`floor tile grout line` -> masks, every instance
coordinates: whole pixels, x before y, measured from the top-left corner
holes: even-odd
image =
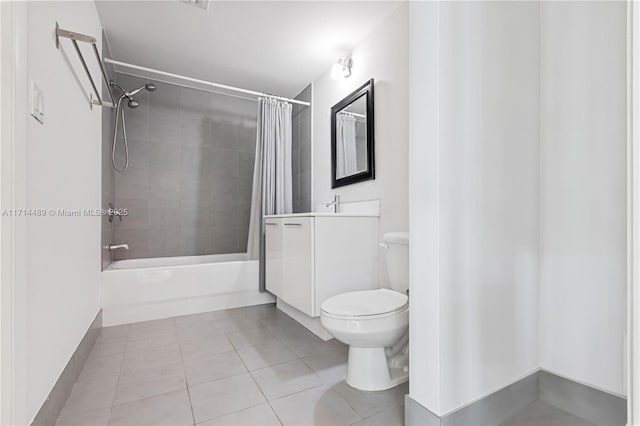
[[[122,402],[118,404],[115,404],[115,393],[114,396],[114,400],[110,409],[110,416],[114,408],[123,405],[146,400],[181,390],[186,389],[189,396],[188,386],[186,379],[186,375],[183,363],[183,373],[185,373],[185,387],[164,392],[159,393],[145,397],[129,401]],[[117,390],[122,374],[122,364],[124,364],[124,352],[123,354],[123,360],[120,368],[121,372],[118,376],[118,379],[116,387],[116,393],[117,395]],[[143,368],[136,371],[141,371],[153,369],[158,368],[163,368],[167,366],[165,364],[147,368]],[[158,348],[149,348],[152,350]],[[182,362],[182,354],[181,356],[181,364]],[[136,349],[135,351],[141,351]],[[191,405],[191,399],[190,401],[190,407]],[[176,363],[170,363],[173,364],[178,364]],[[172,344],[166,345],[168,346]],[[193,419],[193,413],[192,416]]]
[[[249,374],[255,385],[261,393],[264,399],[269,406],[271,410],[276,417],[282,426],[284,423],[274,408],[271,404],[271,403],[264,393],[261,387],[260,387],[252,373],[245,364],[245,368],[247,368]],[[244,363],[244,360],[240,357],[243,363]],[[238,356],[240,356],[239,353]]]
[[[262,390],[251,374],[246,365],[240,356],[237,352],[237,350],[233,350],[237,353],[236,354],[243,364],[247,370],[247,371],[236,375],[230,376],[223,378],[214,380],[205,383],[209,383],[213,381],[220,380],[231,377],[236,377],[245,374],[249,374],[253,381],[256,386],[263,396],[266,403],[270,405],[268,400],[264,394]],[[203,420],[201,423],[217,419],[243,411],[264,404],[262,401],[261,403],[250,406],[237,411],[220,416],[208,419]],[[271,407],[272,410],[276,416],[275,410]],[[283,424],[279,418],[278,419],[282,425]],[[194,425],[195,423],[195,419],[194,417]]]
[[[182,366],[185,379],[185,388],[187,391],[193,424],[196,424],[195,414],[193,408],[193,402],[191,398],[191,387],[193,387],[239,375],[248,373],[262,395],[264,400],[268,405],[280,423],[284,423],[280,417],[276,412],[272,403],[279,400],[307,391],[311,391],[320,387],[327,386],[327,390],[340,400],[347,404],[362,421],[381,413],[374,413],[367,417],[362,415],[356,411],[352,404],[331,388],[336,381],[326,381],[309,363],[309,358],[315,355],[306,354],[306,357],[301,355],[294,350],[292,344],[295,344],[298,337],[304,341],[308,338],[306,334],[297,336],[295,340],[284,339],[275,331],[278,330],[287,334],[288,325],[280,327],[270,326],[266,323],[258,315],[255,317],[251,316],[251,318],[261,324],[261,327],[257,327],[227,331],[221,328],[215,316],[212,317],[203,322],[196,322],[186,327],[187,328],[202,324],[208,324],[215,325],[221,333],[230,342],[230,349],[222,353],[234,352],[235,356],[240,359],[246,371],[234,375],[218,378],[191,386],[187,380],[185,360],[183,350],[183,343],[187,341],[199,341],[203,339],[196,337],[183,342],[180,338],[179,330],[184,327],[178,327],[176,323],[176,317],[171,317],[171,327],[175,332],[177,339],[174,343],[169,343],[159,347],[176,345],[177,343],[180,356],[180,362]],[[319,383],[313,386],[283,395],[279,396],[272,401],[267,398],[254,376],[254,373],[264,369],[277,367],[284,364],[296,362],[301,360],[303,365],[319,379]],[[245,361],[240,354],[240,351],[263,347],[268,345],[275,346],[281,345],[286,349],[296,358],[284,361],[279,361],[274,364],[264,366],[254,370],[250,370]],[[229,335],[233,333],[246,332],[263,329],[268,332],[272,339],[266,343],[256,345],[252,344],[238,349],[230,340]],[[128,325],[119,373],[117,377],[116,390],[120,383],[125,354],[130,352],[130,340],[132,328],[130,323]],[[123,402],[119,404],[115,404],[115,394],[114,400],[109,408],[109,418],[112,414],[112,408],[117,405],[121,405],[151,398],[177,391],[173,390],[150,396],[132,401]],[[264,403],[264,402],[227,414],[228,415],[240,412],[255,407]],[[396,404],[386,408],[382,412],[389,411],[400,404]],[[296,333],[297,328],[303,331],[299,325],[291,329],[291,333]],[[144,347],[136,350],[137,351],[144,350]],[[312,339],[314,336],[309,335]],[[207,419],[206,421],[215,419]],[[291,342],[289,345],[287,341]],[[207,357],[199,359],[206,359]]]
[[[243,375],[249,373],[249,371],[244,371],[244,372],[233,374],[226,376],[210,380],[205,381],[207,382],[196,383],[192,385],[187,384],[188,387],[194,388],[203,385],[218,381],[235,377]]]
[[[120,378],[120,375],[122,367],[123,360],[122,358],[119,371],[117,375],[116,384],[116,388],[110,406],[102,408],[94,409],[84,411],[80,411],[73,413],[68,414],[71,415],[77,415],[82,413],[86,413],[97,410],[105,409],[109,409],[109,421],[111,416],[117,390]],[[60,419],[64,409],[68,402],[68,398],[67,398],[56,421],[56,424]],[[79,383],[92,383],[92,382],[79,382],[80,376],[79,376],[73,384],[72,389]],[[126,348],[126,344],[128,339],[128,335],[130,330],[130,324],[127,328],[127,333],[125,343],[125,350]],[[89,356],[83,365],[80,375],[86,366]],[[124,350],[121,357],[124,358]],[[112,355],[106,355],[109,356],[114,356]],[[96,383],[99,381],[93,382]]]
[[[283,395],[281,395],[274,399],[274,401],[287,397],[294,395],[298,393],[306,391],[320,387],[326,385],[320,376],[319,376],[310,368],[313,373],[320,379],[322,383],[312,386],[308,388],[302,389]],[[254,381],[263,394],[266,400],[270,403],[270,401],[262,391],[253,374],[253,373],[271,367],[265,367],[265,368],[253,371],[249,371]],[[290,361],[288,362],[294,362],[301,361],[299,358],[298,360]]]
[[[297,359],[292,359],[290,360],[277,362],[277,363],[258,368],[251,370],[248,369],[249,372],[253,371],[257,371],[282,365],[283,364],[289,363],[290,362],[299,361],[303,360],[300,358],[295,358]],[[239,355],[241,358],[242,359],[243,358]]]
[[[219,416],[213,418],[209,418],[205,419],[198,423],[194,423],[195,426],[200,425],[207,422],[220,419],[227,416],[239,413],[243,411],[251,409],[259,406],[263,404],[264,404],[264,402],[260,402],[262,403],[252,405],[236,411]]]
[[[305,363],[305,358],[300,358],[298,359],[302,362],[312,371],[320,378],[323,383],[325,382],[325,379],[321,376],[319,374],[313,367],[306,362]],[[330,383],[326,383],[324,384],[328,384]]]
[[[122,374],[122,369],[124,362],[124,357],[129,341],[129,337],[131,330],[131,324],[128,325],[124,351],[122,354],[122,358],[120,363],[120,367],[116,382],[116,385],[112,401],[110,408],[109,418],[107,422],[108,424],[111,420],[111,416],[113,415],[113,409],[115,405],[116,394],[117,394],[120,383],[120,378]]]
[[[187,378],[187,374],[184,357],[183,358],[182,347],[178,341],[178,346],[180,354],[181,363],[182,363],[183,372],[185,380],[185,385],[189,401],[190,411],[191,412],[192,424],[195,425],[196,423],[192,400],[189,385]],[[175,317],[173,321],[174,327],[176,326],[175,321]]]
[[[283,425],[285,424],[281,417],[280,417],[275,409],[271,403],[272,402],[267,400],[267,403],[273,413],[276,417],[282,426]]]
[[[144,401],[161,396],[180,391],[184,389],[185,389],[186,391],[187,387],[186,384],[184,388],[175,389],[159,393],[141,398],[129,401],[126,401],[118,404],[114,404],[111,408],[115,408],[123,405],[130,404],[142,401]]]

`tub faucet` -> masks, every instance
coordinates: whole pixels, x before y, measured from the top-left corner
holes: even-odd
[[[110,244],[108,247],[109,250],[112,251],[119,249],[129,250],[129,245],[125,243],[123,244]]]
[[[333,201],[330,202],[326,204],[326,207],[334,206],[334,213],[338,213],[339,212],[340,200],[340,195],[338,194],[334,194],[333,197]]]

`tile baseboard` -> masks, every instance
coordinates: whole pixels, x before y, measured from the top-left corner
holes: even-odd
[[[33,420],[30,426],[50,426],[55,424],[61,411],[65,404],[90,352],[92,349],[102,326],[102,310],[100,310],[93,321],[56,382],[51,391]]]
[[[627,403],[626,399],[565,378],[546,371],[539,371],[540,381],[539,399],[570,413],[578,416],[600,425],[622,426],[626,425],[627,409]]]
[[[624,426],[626,422],[626,399],[601,391],[542,370],[536,372],[481,399],[467,406],[441,417],[435,414],[406,394],[405,401],[405,425],[410,426],[499,425],[535,401],[542,400],[563,410],[597,424],[604,424],[614,426]]]
[[[416,401],[408,394],[405,397],[405,426],[441,426],[441,418]]]
[[[405,402],[405,417],[407,426],[437,426],[468,425],[496,425],[500,424],[538,399],[539,379],[537,371],[520,380],[497,391],[481,399],[444,416],[438,416],[427,409],[407,395]]]

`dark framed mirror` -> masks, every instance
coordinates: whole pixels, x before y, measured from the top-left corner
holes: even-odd
[[[369,81],[350,94],[331,108],[331,152],[332,188],[339,187],[375,178],[374,163],[374,80],[370,79]]]

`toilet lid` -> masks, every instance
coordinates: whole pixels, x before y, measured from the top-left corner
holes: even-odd
[[[393,312],[405,306],[408,301],[408,297],[401,293],[387,289],[378,289],[376,290],[360,291],[344,293],[330,298],[323,302],[321,306],[322,311],[332,315],[347,316],[365,316],[378,315]]]

